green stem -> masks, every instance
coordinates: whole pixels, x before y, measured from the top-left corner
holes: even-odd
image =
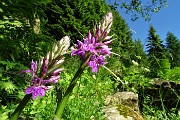
[[[65,107],[72,92],[77,82],[77,81],[83,72],[83,71],[86,66],[86,64],[89,60],[91,56],[90,54],[86,61],[82,64],[74,76],[64,95],[64,96],[60,102],[60,103],[57,104],[56,112],[55,113],[54,120],[60,120],[62,117],[63,111]]]
[[[27,94],[29,95],[25,95],[21,102],[19,104],[15,111],[13,112],[10,118],[10,120],[17,120],[22,111],[32,96],[31,94]]]
[[[81,75],[85,67],[83,64],[78,70],[72,80],[65,93],[63,98],[59,104],[57,104],[57,107],[54,119],[56,120],[60,120],[60,119],[62,116],[63,111],[65,107],[72,92],[76,84],[78,79]]]

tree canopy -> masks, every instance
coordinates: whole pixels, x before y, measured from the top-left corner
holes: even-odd
[[[159,11],[163,8],[167,6],[167,0],[148,0],[144,1],[140,0],[107,0],[116,8],[120,7],[121,9],[125,9],[125,10],[127,14],[131,14],[132,18],[133,21],[139,18],[139,17],[143,17],[144,19],[148,21],[150,20],[153,13],[157,13]]]
[[[156,34],[156,31],[154,27],[152,26],[154,25],[150,25],[149,30],[149,32],[147,40],[149,40],[146,42],[148,42],[146,46],[147,46],[147,52],[148,60],[150,63],[150,67],[152,74],[152,76],[156,77],[157,76],[157,72],[161,67],[160,63],[162,59],[166,59],[166,56],[165,47],[162,42],[164,42],[160,39],[159,35]]]
[[[167,55],[171,64],[172,69],[173,68],[176,67],[180,67],[180,42],[179,40],[173,33],[169,32],[167,34],[166,41],[166,45],[168,53],[168,55]]]

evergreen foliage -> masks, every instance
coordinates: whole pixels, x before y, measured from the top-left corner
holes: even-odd
[[[129,66],[131,61],[131,57],[133,47],[132,34],[128,26],[125,21],[119,14],[117,10],[112,7],[109,7],[107,3],[103,0],[97,1],[89,0],[85,1],[81,0],[68,1],[62,0],[55,0],[50,4],[48,4],[45,10],[46,15],[48,19],[48,21],[45,26],[46,30],[44,34],[45,34],[52,37],[57,40],[59,40],[62,36],[66,35],[71,36],[71,42],[76,43],[77,39],[82,38],[87,34],[88,29],[92,28],[96,23],[94,22],[99,21],[100,21],[100,19],[107,11],[111,10],[113,13],[114,19],[112,28],[111,33],[113,33],[116,38],[118,38],[113,41],[112,49],[113,47],[113,52],[117,53],[117,54],[121,55],[121,57],[115,56],[115,60],[113,57],[111,61],[118,61],[118,65],[123,64],[127,66]]]
[[[115,35],[116,39],[114,40],[112,45],[113,51],[114,52],[120,55],[121,56],[115,56],[113,57],[113,61],[119,62],[116,65],[120,66],[119,67],[123,65],[128,66],[130,65],[131,61],[131,56],[133,52],[132,53],[133,47],[132,34],[129,27],[123,18],[119,15],[118,11],[114,10],[113,13],[114,19],[112,28],[111,32]]]
[[[147,40],[149,40],[146,42],[148,42],[146,46],[147,46],[148,60],[150,64],[150,68],[152,77],[157,77],[158,73],[157,73],[160,68],[161,70],[161,66],[160,63],[162,59],[166,59],[165,47],[162,43],[163,41],[158,37],[160,36],[156,34],[156,32],[155,28],[151,25],[150,24],[149,32]]]
[[[44,13],[41,8],[51,1],[47,0],[44,0],[46,1],[40,0],[41,1],[32,0],[28,1],[18,0],[6,0],[1,2],[0,1],[0,6],[1,10],[0,15],[1,20],[0,21],[0,34],[1,32],[0,39],[0,43],[1,41],[0,47],[0,51],[4,51],[0,53],[0,56],[1,60],[20,61],[24,63],[28,63],[33,59],[37,59],[42,56],[47,52],[47,47],[48,49],[49,44],[46,44],[47,42],[50,43],[52,42],[52,38],[51,40],[48,36],[42,34],[41,35],[39,31],[37,34],[35,30],[40,31],[41,27],[45,21],[44,18]],[[36,25],[37,21],[41,21],[40,22],[38,26]],[[38,51],[40,52],[35,52]]]
[[[88,30],[94,26],[96,21],[100,21],[100,18],[110,10],[110,9],[107,4],[104,0],[97,0],[99,1],[93,0],[85,0],[87,1],[81,0],[53,0],[53,2],[46,7],[45,12],[48,19],[48,21],[46,25],[45,26],[46,29],[45,34],[49,35],[58,40],[62,38],[62,37],[66,35],[71,36],[71,39],[75,44],[77,39],[82,38],[87,34]]]
[[[167,55],[171,64],[172,69],[173,68],[176,67],[180,67],[180,42],[179,40],[173,33],[169,32],[167,33],[166,42],[166,46],[168,53],[168,55]]]
[[[125,10],[127,14],[131,14],[132,18],[131,20],[135,21],[135,20],[139,18],[139,16],[143,17],[145,20],[149,21],[151,19],[151,15],[152,13],[156,13],[161,9],[167,6],[167,0],[145,0],[147,1],[137,0],[108,0],[111,4],[111,1],[112,1],[113,6],[116,8],[120,7],[120,8]]]
[[[24,95],[25,88],[29,83],[30,76],[22,75],[18,74],[20,70],[29,68],[29,62],[33,60],[37,60],[46,54],[53,42],[59,40],[66,35],[70,36],[72,45],[79,39],[80,41],[97,22],[110,10],[113,14],[114,19],[110,34],[115,36],[111,46],[113,52],[117,54],[112,56],[106,66],[112,70],[125,84],[118,84],[102,67],[97,74],[93,74],[89,73],[89,69],[85,70],[72,95],[63,116],[64,119],[104,119],[104,115],[102,111],[104,104],[104,100],[107,95],[112,94],[117,87],[121,91],[131,91],[143,94],[141,97],[148,98],[144,93],[143,89],[150,86],[151,77],[157,77],[163,79],[179,82],[180,78],[180,43],[178,38],[172,33],[168,31],[166,40],[167,44],[165,48],[161,39],[156,33],[155,28],[151,25],[149,29],[147,49],[147,56],[143,49],[143,46],[140,39],[133,41],[131,31],[125,20],[124,20],[116,9],[118,4],[127,10],[126,13],[133,13],[132,19],[134,20],[139,17],[135,14],[139,14],[148,20],[149,19],[148,14],[151,12],[156,12],[166,5],[166,0],[153,0],[150,7],[141,5],[147,1],[134,0],[122,1],[117,2],[111,6],[107,4],[105,0],[26,0],[3,0],[0,4],[0,103],[0,119],[8,119],[8,118]],[[53,116],[57,102],[56,94],[57,90],[62,92],[63,95],[79,64],[79,59],[70,57],[70,55],[66,55],[66,63],[63,67],[67,70],[62,74],[58,85],[43,98],[36,101],[32,101],[26,106],[19,119],[51,119]],[[145,113],[146,111],[155,113],[157,109],[160,111],[160,108],[154,108],[151,104],[141,102],[146,109],[142,111]],[[151,76],[147,76],[150,67]],[[145,115],[153,116],[152,114],[146,113]]]

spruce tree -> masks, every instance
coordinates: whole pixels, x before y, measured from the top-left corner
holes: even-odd
[[[151,76],[152,77],[157,77],[158,75],[158,73],[161,68],[162,67],[160,62],[162,61],[160,60],[166,59],[165,47],[162,42],[164,42],[160,39],[159,35],[156,34],[156,31],[154,27],[152,26],[154,25],[150,25],[149,32],[147,40],[149,40],[146,42],[148,42],[146,46],[147,46],[147,50],[148,60],[150,64]]]
[[[103,0],[95,1],[97,0],[72,0],[74,1],[66,0],[53,0],[53,2],[46,7],[45,12],[48,19],[48,21],[45,26],[45,34],[54,38],[58,40],[63,37],[61,36],[67,35],[71,37],[71,41],[76,44],[77,39],[82,40],[80,39],[84,37],[80,34],[86,36],[87,32],[95,25],[95,23],[100,21],[100,18],[109,11],[112,11],[114,19],[113,18],[113,23],[111,31],[111,35],[112,33],[117,39],[114,40],[112,46],[114,52],[121,55],[121,57],[117,56],[111,61],[117,61],[118,63],[122,62],[126,66],[130,65],[133,46],[132,35],[132,34],[127,24],[123,18],[122,18],[117,10],[112,7],[111,7]]]
[[[177,67],[179,67],[180,65],[180,41],[178,39],[173,33],[169,32],[167,34],[166,41],[166,45],[168,46],[166,46],[168,53],[167,57],[168,57],[171,64],[171,66],[172,68]]]
[[[57,40],[61,39],[62,37],[66,35],[71,36],[71,41],[73,41],[73,43],[76,43],[77,39],[81,39],[80,40],[85,36],[87,35],[88,31],[89,30],[97,23],[95,22],[99,22],[102,17],[105,14],[109,11],[110,11],[110,8],[107,3],[103,0],[97,0],[99,1],[93,0],[67,0],[53,0],[53,2],[48,5],[45,10],[46,15],[48,20],[47,24],[45,26],[46,32],[44,33],[56,39]]]
[[[116,39],[114,40],[112,45],[113,49],[114,52],[120,55],[121,56],[115,56],[113,57],[114,61],[119,62],[115,65],[119,65],[120,63],[122,66],[129,67],[131,64],[132,59],[131,58],[133,51],[133,47],[132,34],[129,27],[125,21],[116,10],[111,11],[113,12],[114,19],[112,28],[111,32],[114,34]]]
[[[25,64],[29,65],[29,61],[32,61],[32,59],[38,59],[43,56],[47,51],[49,49],[49,45],[52,44],[52,40],[47,36],[41,33],[43,26],[44,23],[46,22],[44,18],[45,18],[44,11],[43,12],[42,8],[52,1],[50,0],[2,0],[0,3],[0,42],[1,40],[0,49],[0,59],[3,60],[16,61],[20,61]]]

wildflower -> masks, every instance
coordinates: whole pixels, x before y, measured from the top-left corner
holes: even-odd
[[[81,57],[84,61],[85,60],[87,59],[89,55],[91,55],[90,59],[87,63],[87,65],[88,65],[92,68],[92,72],[98,72],[98,70],[99,66],[103,66],[105,64],[104,60],[106,59],[106,56],[110,56],[111,52],[111,48],[108,47],[109,44],[111,44],[112,40],[111,41],[112,36],[108,36],[110,29],[112,25],[112,21],[113,17],[111,12],[109,12],[103,19],[103,20],[100,25],[96,28],[93,30],[94,34],[93,36],[89,30],[87,37],[84,39],[83,39],[84,41],[82,42],[78,40],[76,45],[76,49],[71,49],[72,51],[71,55],[73,56],[77,55]]]
[[[39,78],[33,78],[32,82],[31,80],[32,86],[28,87],[25,91],[26,94],[31,94],[32,93],[33,100],[35,100],[38,96],[38,94],[41,98],[42,97],[45,95],[46,90],[48,90],[52,87],[50,86],[45,86],[42,84],[43,80]]]
[[[26,87],[25,93],[28,94],[32,94],[32,97],[34,101],[38,96],[42,97],[45,95],[46,91],[53,87],[52,86],[52,85],[57,83],[60,77],[59,74],[64,70],[61,68],[60,67],[64,61],[64,59],[63,55],[67,53],[67,50],[70,44],[70,42],[69,37],[65,36],[67,37],[62,38],[60,42],[55,44],[54,45],[52,50],[47,54],[46,58],[42,58],[40,68],[40,72],[38,75],[38,66],[37,62],[32,61],[29,70],[24,70],[20,72],[23,73],[21,72],[31,73],[32,77],[31,83],[30,84],[31,86],[27,88]]]
[[[136,61],[132,60],[133,65],[138,66],[139,65]]]
[[[98,71],[98,67],[104,65],[105,64],[104,60],[105,58],[101,55],[97,57],[94,55],[90,58],[92,59],[88,62],[88,65],[92,68],[92,72],[97,72]]]
[[[143,69],[147,72],[149,72],[151,71],[147,68],[145,68]]]

